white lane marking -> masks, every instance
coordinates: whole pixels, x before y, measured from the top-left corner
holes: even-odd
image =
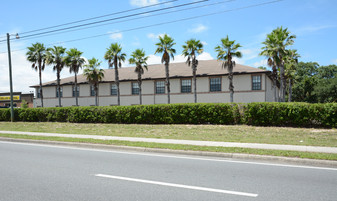
[[[219,189],[209,188],[194,186],[185,185],[179,184],[162,182],[156,181],[139,179],[133,178],[116,176],[103,174],[95,174],[95,176],[100,177],[108,178],[113,179],[124,180],[128,181],[144,183],[151,184],[166,186],[181,188],[197,190],[203,191],[214,192],[219,193],[236,195],[252,197],[256,197],[259,195],[257,194],[249,193],[234,191],[225,190]]]
[[[0,143],[9,144],[25,145],[30,146],[47,147],[63,149],[79,150],[86,151],[102,152],[109,153],[123,154],[130,155],[152,156],[155,157],[174,158],[178,159],[199,160],[205,161],[224,162],[232,163],[251,164],[255,165],[274,166],[280,167],[301,168],[309,169],[326,170],[330,170],[337,171],[337,168],[317,167],[312,166],[290,165],[282,164],[268,163],[256,162],[244,161],[240,161],[229,159],[223,159],[207,158],[195,157],[181,156],[177,156],[165,154],[140,153],[134,152],[119,151],[105,150],[94,148],[78,148],[66,146],[56,145],[47,145],[28,143],[16,142],[12,142],[0,141]]]

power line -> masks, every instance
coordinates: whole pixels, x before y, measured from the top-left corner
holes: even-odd
[[[117,15],[123,13],[130,12],[143,9],[160,5],[174,2],[180,0],[172,0],[168,1],[162,2],[154,4],[153,4],[146,6],[144,6],[137,8],[121,11],[116,12],[99,16],[84,19],[75,21],[62,24],[37,29],[24,32],[19,33],[20,35],[35,32],[45,30],[53,28],[55,28],[72,24],[76,24],[77,23],[91,20],[105,17],[110,16]],[[6,36],[0,36],[0,38],[6,38]],[[14,35],[16,34],[12,34],[10,35]]]
[[[150,25],[133,28],[120,31],[118,31],[110,33],[100,34],[86,37],[64,41],[53,43],[46,45],[47,46],[55,45],[63,43],[73,42],[83,40],[104,36],[116,33],[120,33],[132,31],[152,27],[169,24],[175,23],[183,21],[191,20],[204,17],[220,14],[228,12],[231,12],[245,9],[262,6],[264,5],[271,4],[283,1],[285,0],[273,0],[275,1],[270,1],[262,3],[256,4],[251,5],[222,11],[214,12],[202,15],[195,16],[186,18],[164,22]],[[26,50],[26,47],[25,49],[21,49],[12,51],[12,52],[17,51]],[[3,53],[8,53],[6,52],[0,52],[0,54]]]
[[[152,15],[145,16],[134,18],[113,22],[97,25],[92,26],[88,27],[84,27],[76,29],[68,30],[60,32],[55,33],[45,34],[41,36],[37,36],[24,39],[20,39],[19,41],[30,40],[32,39],[44,37],[54,35],[65,33],[82,30],[92,28],[103,26],[124,22],[135,20],[137,20],[150,17],[158,16],[162,15],[167,14],[184,11],[193,9],[200,8],[208,6],[212,6],[220,4],[229,3],[227,2],[237,1],[235,0],[228,0],[226,1],[222,1],[209,4],[202,5],[186,8],[181,9],[177,10],[160,13]],[[13,42],[15,42],[14,40]]]
[[[199,0],[199,1],[182,4],[165,8],[163,8],[147,11],[134,14],[127,15],[119,17],[112,18],[104,20],[88,23],[78,25],[62,28],[49,31],[42,32],[40,33],[32,34],[24,36],[20,36],[20,38],[25,38],[33,36],[41,35],[50,33],[57,32],[70,29],[86,26],[96,24],[114,20],[126,18],[140,15],[147,14],[164,10],[166,10],[181,7],[204,2],[208,1],[210,0]],[[7,40],[0,40],[0,42],[4,42]],[[12,38],[11,40],[13,40]]]

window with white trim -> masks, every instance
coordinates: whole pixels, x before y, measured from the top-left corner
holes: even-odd
[[[210,91],[213,92],[217,91],[221,91],[221,79],[220,77],[216,77],[214,78],[210,78]]]
[[[63,87],[60,86],[60,97],[63,97]],[[56,97],[59,97],[58,94],[59,96],[58,91],[58,87],[56,87]]]
[[[139,93],[139,87],[138,82],[132,82],[132,95],[138,95]]]
[[[156,94],[164,94],[165,92],[165,81],[156,81],[156,85],[154,86],[156,86],[155,91]]]
[[[255,75],[257,76],[252,76],[252,90],[261,90],[261,75]]]
[[[182,79],[181,82],[181,93],[189,93],[191,92],[191,88],[192,80],[190,79]]]
[[[114,83],[112,83],[111,86],[111,95],[113,96],[117,96],[117,85]]]

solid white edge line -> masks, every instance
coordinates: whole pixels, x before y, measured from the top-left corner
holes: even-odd
[[[314,169],[323,170],[330,170],[337,171],[337,168],[318,167],[312,166],[291,165],[281,164],[270,163],[256,162],[244,161],[240,161],[229,159],[222,159],[206,158],[194,157],[182,156],[178,156],[168,155],[171,153],[163,154],[144,153],[134,152],[118,151],[106,150],[95,148],[83,148],[73,147],[61,145],[46,145],[30,143],[18,142],[14,142],[0,141],[0,143],[9,144],[14,144],[31,146],[48,147],[64,149],[80,150],[87,151],[103,152],[108,153],[114,153],[132,155],[138,155],[149,156],[158,157],[175,158],[179,159],[198,160],[208,161],[223,162],[235,163],[248,164],[260,165],[271,166],[285,167],[296,168]]]
[[[258,195],[259,194],[247,193],[243,192],[233,191],[218,189],[202,187],[186,185],[171,183],[162,182],[156,181],[139,179],[133,178],[116,176],[103,174],[95,174],[96,177],[100,177],[113,179],[124,180],[128,181],[144,183],[151,184],[166,186],[189,189],[203,191],[214,192],[219,193],[236,195],[252,197],[257,197]]]

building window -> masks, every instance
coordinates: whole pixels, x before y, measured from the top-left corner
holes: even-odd
[[[261,90],[261,75],[256,75],[258,76],[252,76],[252,90]]]
[[[73,87],[73,91],[72,96],[75,97],[76,97],[76,94],[78,98],[79,96],[79,89],[80,91],[79,86],[75,87],[74,85]]]
[[[63,97],[63,87],[60,86],[60,97]],[[58,87],[56,87],[56,97],[59,97],[58,94],[59,96],[58,91]]]
[[[117,94],[117,85],[115,84],[111,84],[111,94],[112,96],[116,96]]]
[[[210,91],[213,92],[217,91],[221,91],[221,78],[219,77],[215,78],[210,78]]]
[[[191,88],[192,80],[190,79],[185,79],[181,80],[181,93],[189,93],[191,92]]]
[[[135,95],[139,94],[139,87],[138,82],[132,82],[132,94]]]
[[[95,92],[94,85],[90,85],[90,96],[95,96]]]
[[[41,98],[41,92],[39,87],[37,90],[37,98]]]
[[[164,94],[165,92],[165,81],[156,81],[156,85],[154,86],[156,86],[155,91],[156,94]]]

